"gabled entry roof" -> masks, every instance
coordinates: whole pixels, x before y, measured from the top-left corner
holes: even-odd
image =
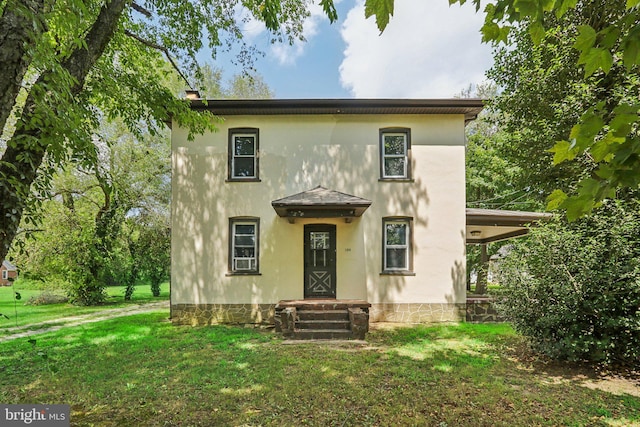
[[[549,220],[553,215],[549,213],[484,209],[466,208],[466,242],[480,244],[494,242],[524,235],[528,233],[527,226],[542,220]]]
[[[295,218],[345,218],[346,222],[350,222],[355,217],[361,216],[367,208],[371,205],[371,201],[366,199],[340,192],[328,189],[321,186],[318,186],[312,189],[272,201],[272,205],[274,209],[279,216],[288,218],[290,223],[294,222]]]

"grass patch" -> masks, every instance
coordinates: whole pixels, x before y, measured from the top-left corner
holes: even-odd
[[[68,303],[50,304],[37,306],[24,304],[32,297],[36,297],[44,291],[27,281],[23,282],[19,280],[11,287],[0,287],[0,335],[7,328],[36,324],[44,322],[55,322],[68,317],[92,313],[112,308],[118,308],[165,300],[169,299],[169,282],[162,284],[160,297],[153,297],[149,286],[138,286],[131,301],[124,301],[124,286],[106,287],[107,299],[103,305],[87,307],[77,306]],[[46,292],[53,292],[65,295],[63,290],[51,290],[47,289]],[[21,300],[14,300],[14,292],[19,292]]]
[[[454,325],[372,330],[366,346],[304,343],[286,345],[272,332],[224,326],[202,327],[179,327],[169,324],[166,311],[115,319],[38,336],[35,345],[24,339],[5,343],[0,348],[0,401],[4,403],[63,403],[72,404],[72,425],[209,426],[213,425],[314,426],[381,426],[385,425],[492,426],[568,425],[575,426],[640,425],[640,400],[636,395],[618,394],[582,386],[591,376],[585,370],[517,357],[522,342],[507,325]]]

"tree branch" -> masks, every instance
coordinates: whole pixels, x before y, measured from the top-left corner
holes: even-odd
[[[153,16],[153,14],[147,9],[141,6],[134,2],[132,2],[131,7],[133,9],[148,18],[152,18]]]
[[[183,80],[184,80],[189,88],[192,88],[192,86],[186,77],[182,72],[176,63],[171,56],[169,51],[166,47],[145,39],[132,32],[126,29],[124,34],[136,40],[146,46],[164,53],[164,54],[172,66]]]

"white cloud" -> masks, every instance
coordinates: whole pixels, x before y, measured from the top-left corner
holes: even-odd
[[[292,45],[289,45],[286,40],[281,43],[269,44],[268,50],[271,57],[275,58],[280,65],[289,65],[294,64],[297,59],[303,55],[308,44],[307,42],[318,34],[320,24],[324,20],[328,20],[320,5],[316,3],[308,3],[310,15],[303,21],[303,34],[305,41],[296,40]],[[236,14],[236,21],[245,21],[242,27],[242,31],[247,40],[251,42],[266,42],[267,29],[264,23],[252,17],[245,8],[238,8]],[[342,0],[338,0],[334,2],[338,3]]]
[[[292,46],[286,43],[273,44],[270,49],[271,54],[275,57],[280,64],[285,65],[289,65],[295,63],[296,59],[302,56],[308,43],[297,39]],[[310,14],[305,20],[303,26],[303,36],[307,41],[317,35],[319,26],[322,20],[328,20],[320,5],[316,3],[313,3],[309,5]]]
[[[470,85],[485,81],[484,71],[490,67],[492,61],[490,45],[481,44],[480,28],[483,21],[483,13],[476,14],[471,2],[462,7],[455,5],[449,7],[447,0],[404,0],[395,2],[394,16],[381,36],[372,17],[365,21],[363,1],[359,0],[356,6],[349,11],[341,30],[342,37],[346,44],[343,61],[340,67],[341,85],[358,98],[450,98]]]

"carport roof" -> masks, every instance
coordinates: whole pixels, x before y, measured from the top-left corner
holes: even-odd
[[[533,225],[537,222],[550,219],[553,215],[549,213],[503,210],[488,209],[466,208],[466,242],[478,244],[494,242],[524,235],[528,233],[528,226]]]

